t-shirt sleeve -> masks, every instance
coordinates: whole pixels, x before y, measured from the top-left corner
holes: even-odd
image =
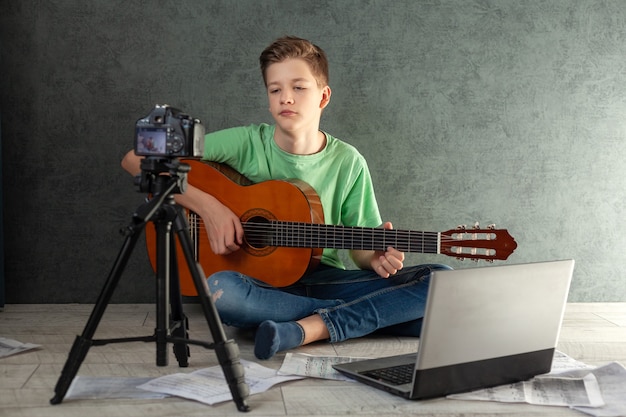
[[[234,161],[241,159],[242,154],[245,153],[247,147],[246,144],[249,140],[250,135],[248,129],[241,127],[235,127],[208,133],[205,136],[205,143],[203,159],[209,161],[224,163],[232,165]]]
[[[205,134],[205,146],[203,159],[228,165],[236,170],[246,176],[255,175],[260,175],[264,180],[268,171],[265,153],[265,148],[267,145],[267,138],[272,136],[268,132],[268,125],[253,125],[230,128]]]

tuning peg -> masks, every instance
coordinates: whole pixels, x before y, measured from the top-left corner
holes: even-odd
[[[480,227],[480,225],[478,221],[477,220],[474,224],[474,229],[479,229]]]
[[[476,263],[480,262],[478,261],[480,260],[476,258],[472,258],[472,262],[473,261]]]
[[[496,224],[494,223],[490,224],[486,227],[491,230],[495,230],[496,228]]]
[[[457,228],[457,230],[466,230],[466,225],[458,225]]]
[[[465,259],[466,258],[459,257],[455,258],[459,261],[464,261]]]

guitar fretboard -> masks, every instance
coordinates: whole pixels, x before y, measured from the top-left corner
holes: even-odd
[[[385,250],[390,246],[404,252],[435,254],[439,253],[441,234],[437,232],[410,231],[404,230],[341,226],[311,223],[276,221],[266,222],[247,222],[243,224],[246,238],[249,244],[257,248],[269,246],[308,248],[323,248],[369,250]]]

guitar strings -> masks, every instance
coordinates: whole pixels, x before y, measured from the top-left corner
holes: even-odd
[[[481,233],[469,230],[459,230],[459,235],[467,235],[473,237],[462,239],[456,238],[434,232],[409,231],[398,229],[388,229],[342,226],[323,224],[296,222],[244,222],[243,225],[248,242],[253,245],[277,245],[287,243],[295,245],[308,247],[304,243],[297,245],[298,242],[328,242],[329,247],[338,247],[343,242],[353,243],[360,240],[378,247],[389,241],[389,246],[400,244],[423,246],[415,242],[422,241],[424,245],[438,244],[438,242],[449,243],[464,240],[479,240],[479,235],[491,235],[491,231]],[[196,230],[193,232],[206,236],[207,232],[204,226],[204,222],[198,215],[189,216],[189,224]],[[485,237],[481,240],[495,240],[494,237],[489,238]]]
[[[402,252],[431,254],[442,253],[452,256],[489,259],[507,259],[498,256],[494,244],[497,239],[497,230],[460,229],[446,234],[435,232],[426,232],[397,229],[388,229],[341,226],[314,223],[277,221],[243,223],[247,244],[254,248],[261,249],[269,247],[316,248],[383,250],[391,245]],[[201,217],[192,212],[188,217],[192,239],[195,244],[195,251],[199,252],[200,240],[208,241],[208,235]],[[475,246],[479,243],[485,246],[485,242],[489,242],[489,247]]]
[[[273,221],[275,222],[243,222],[242,224],[246,232],[250,233],[269,232],[275,232],[281,229],[298,232],[305,232],[312,231],[316,233],[325,232],[326,237],[328,234],[328,230],[333,230],[339,239],[346,236],[346,233],[352,233],[359,236],[361,231],[364,234],[370,233],[387,241],[390,235],[395,235],[399,237],[408,236],[423,236],[430,239],[437,240],[439,232],[430,232],[414,231],[398,229],[389,229],[373,228],[353,226],[343,226],[324,224],[297,222]],[[459,230],[457,234],[472,237],[462,238],[455,238],[441,233],[441,240],[450,242],[466,240],[496,240],[495,231],[474,231],[469,229],[467,230]],[[204,228],[204,221],[198,216],[194,216],[189,219],[189,226],[200,228],[199,233],[206,232]],[[481,239],[476,235],[482,235],[485,236]],[[492,235],[490,238],[486,236]]]

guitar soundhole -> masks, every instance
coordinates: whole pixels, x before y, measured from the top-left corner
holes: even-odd
[[[253,209],[246,213],[242,218],[242,222],[245,232],[244,239],[246,244],[242,247],[245,251],[254,256],[266,256],[275,251],[277,247],[272,245],[272,224],[271,220],[273,216],[264,210],[260,209]]]
[[[266,218],[259,216],[251,217],[244,225],[245,233],[245,239],[249,246],[256,249],[261,249],[271,245],[271,233],[269,233],[269,227],[271,224]]]

